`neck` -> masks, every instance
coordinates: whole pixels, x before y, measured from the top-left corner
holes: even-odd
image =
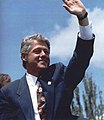
[[[34,76],[39,77],[39,76],[38,72],[34,72],[29,70],[27,70],[27,74],[28,73]]]

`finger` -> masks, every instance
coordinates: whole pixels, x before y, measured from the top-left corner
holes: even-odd
[[[66,5],[69,1],[70,0],[63,0],[63,1]]]
[[[73,5],[72,1],[68,0],[63,0],[63,1],[69,8],[72,4]]]
[[[67,10],[68,10],[68,6],[65,4],[63,4],[63,7]]]
[[[71,9],[65,4],[63,4],[63,6],[67,11],[71,13]]]

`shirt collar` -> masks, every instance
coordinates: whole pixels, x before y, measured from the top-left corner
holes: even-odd
[[[26,73],[26,77],[29,82],[36,84],[37,80],[37,77],[32,75],[28,73]]]

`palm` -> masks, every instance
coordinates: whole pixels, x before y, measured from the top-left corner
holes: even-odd
[[[64,5],[64,6],[67,10],[69,12],[72,14],[77,15],[77,16],[82,14],[83,11],[85,11],[85,8],[83,4],[80,0],[63,0],[65,4]]]

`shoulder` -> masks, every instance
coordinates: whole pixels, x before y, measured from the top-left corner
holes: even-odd
[[[66,66],[62,63],[60,62],[52,64],[48,67],[48,69],[47,70],[52,73],[58,73],[64,69],[65,67]]]
[[[4,92],[8,93],[12,91],[13,91],[13,92],[17,90],[19,85],[21,81],[24,77],[24,76],[21,78],[13,81],[1,88],[1,91]]]
[[[54,70],[63,68],[64,67],[66,66],[62,63],[60,62],[52,64],[51,64],[48,69],[49,70],[55,69]]]
[[[65,71],[66,66],[62,63],[60,62],[58,63],[52,64],[49,68],[49,72],[50,72],[52,76],[52,79],[56,80],[54,79],[59,79],[59,77],[63,76]]]
[[[63,73],[65,67],[63,63],[59,62],[60,63],[56,63],[52,64],[45,70],[41,73],[41,78],[45,80],[54,79],[62,73]]]

